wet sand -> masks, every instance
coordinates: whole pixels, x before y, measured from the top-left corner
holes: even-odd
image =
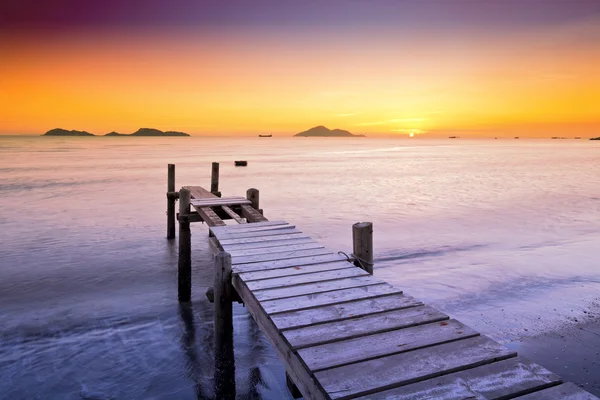
[[[562,377],[565,382],[573,382],[582,388],[595,395],[600,397],[600,320],[592,323],[584,323],[553,333],[542,335],[537,337],[524,339],[518,342],[507,343],[507,347],[517,350],[519,354],[532,360]]]

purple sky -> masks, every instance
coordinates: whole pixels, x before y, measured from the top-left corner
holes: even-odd
[[[158,0],[57,0],[49,1],[27,0],[3,0],[0,5],[0,31],[27,30],[43,30],[47,33],[86,29],[149,29],[250,29],[254,28],[282,30],[296,28],[304,29],[317,27],[334,29],[370,27],[419,28],[444,29],[448,28],[498,30],[536,26],[550,26],[600,16],[600,0],[351,0],[288,0],[231,0],[227,1],[185,0],[162,1]]]

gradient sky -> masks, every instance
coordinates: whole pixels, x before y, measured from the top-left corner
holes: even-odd
[[[160,1],[156,0],[56,0],[51,2],[4,0],[0,5],[0,134],[38,134],[55,127],[87,130],[97,134],[113,131],[130,132],[142,127],[187,131],[192,134],[255,135],[259,133],[293,134],[319,124],[370,135],[403,136],[411,132],[431,136],[600,136],[600,0],[303,0]]]

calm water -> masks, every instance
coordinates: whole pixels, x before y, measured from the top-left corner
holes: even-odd
[[[362,219],[375,222],[376,275],[498,340],[508,342],[556,330],[582,321],[600,318],[600,141],[425,141],[361,139],[251,138],[31,138],[0,137],[0,398],[13,399],[180,399],[212,398],[212,308],[202,295],[212,280],[205,225],[193,225],[193,303],[191,309],[181,309],[176,300],[177,243],[166,241],[166,163],[177,164],[177,184],[209,184],[211,161],[221,161],[221,191],[226,195],[243,195],[248,187],[259,187],[266,217],[290,221],[334,250],[351,251],[351,224]],[[282,365],[243,307],[235,306],[236,374],[240,399],[288,399]],[[248,159],[248,168],[233,168],[234,159]]]

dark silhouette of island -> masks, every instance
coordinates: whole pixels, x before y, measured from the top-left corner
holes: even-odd
[[[600,140],[600,137],[596,137],[594,138],[590,138],[590,140]]]
[[[119,133],[114,131],[102,136],[133,136],[154,137],[177,136],[191,136],[188,134],[183,132],[173,131],[168,131],[164,132],[160,130],[151,128],[139,128],[136,132],[129,134],[125,134]],[[50,130],[41,136],[97,136],[89,132],[72,130],[71,131],[63,129],[58,128]]]
[[[50,130],[43,135],[41,136],[96,136],[88,132],[84,131],[71,130],[71,131],[59,128],[55,128],[55,129]]]
[[[296,134],[295,137],[365,137],[365,135],[357,135],[353,134],[348,131],[339,129],[335,129],[331,130],[323,126],[316,126],[306,131]]]

